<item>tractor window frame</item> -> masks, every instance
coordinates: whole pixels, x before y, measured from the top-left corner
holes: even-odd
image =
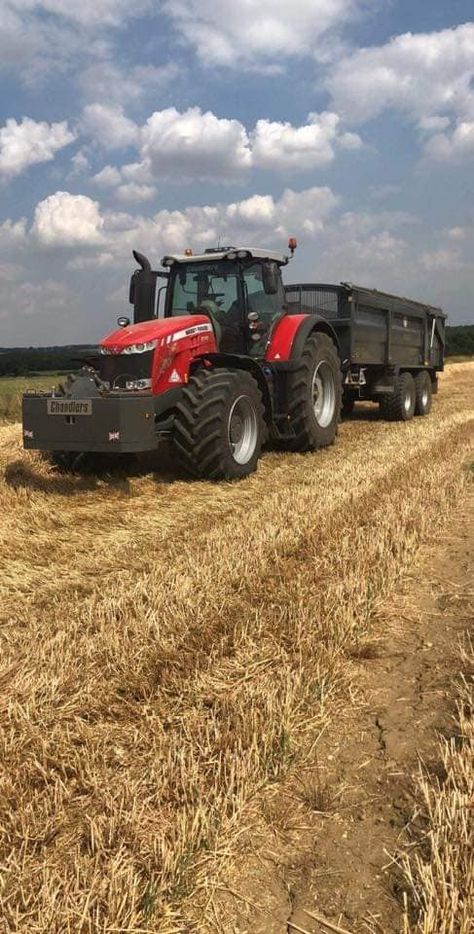
[[[199,293],[199,283],[196,283],[196,289],[188,292],[190,299],[186,304],[190,304],[194,294],[194,308],[190,309],[175,304],[175,292],[176,280],[180,281],[185,276],[191,276],[201,275],[204,283],[206,275],[208,279],[208,286],[212,286],[212,279],[235,279],[235,297],[226,309],[221,309],[223,315],[227,314],[236,301],[239,306],[243,306],[243,298],[241,276],[241,271],[235,263],[230,261],[228,263],[224,261],[214,262],[210,258],[209,262],[183,263],[175,264],[170,271],[170,278],[165,313],[165,317],[176,317],[196,313],[195,309],[199,307],[199,303],[206,299],[205,292]],[[220,294],[210,289],[206,297],[212,300],[212,294],[219,298]],[[186,295],[184,288],[182,293]]]
[[[242,275],[246,314],[256,310],[262,319],[272,321],[278,316],[280,316],[284,308],[286,300],[283,284],[280,278],[280,288],[277,293],[271,295],[266,293],[263,286],[263,265],[266,260],[255,259],[243,266]],[[262,274],[256,280],[262,287],[254,292],[249,293],[247,282],[247,275],[252,274],[252,270],[258,266]],[[252,302],[252,295],[257,296],[261,300],[257,303]]]

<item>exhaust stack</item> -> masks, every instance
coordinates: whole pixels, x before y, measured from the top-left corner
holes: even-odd
[[[134,324],[154,318],[156,313],[155,307],[156,299],[156,282],[159,274],[151,269],[151,265],[147,257],[137,251],[133,250],[133,256],[141,268],[136,270],[132,275],[130,281],[129,301],[134,307]]]

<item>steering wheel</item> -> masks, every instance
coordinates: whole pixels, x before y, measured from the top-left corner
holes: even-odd
[[[193,313],[197,314],[201,312],[209,316],[214,330],[217,344],[219,346],[222,335],[222,327],[225,323],[225,314],[220,309],[217,303],[210,299],[205,299],[196,308]]]

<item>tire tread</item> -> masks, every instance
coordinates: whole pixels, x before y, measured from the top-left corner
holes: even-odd
[[[231,370],[224,367],[209,370],[199,369],[191,377],[176,408],[173,441],[178,461],[185,472],[191,476],[213,480],[225,478],[232,479],[226,464],[226,453],[222,446],[223,421],[226,416],[226,400],[230,392],[234,391],[241,384],[256,400],[257,413],[260,423],[260,436],[263,436],[263,418],[264,408],[260,391],[252,375],[244,370]],[[242,476],[256,468],[253,466],[248,470],[241,471]]]

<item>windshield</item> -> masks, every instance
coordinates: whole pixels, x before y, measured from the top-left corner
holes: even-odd
[[[226,314],[238,309],[238,277],[235,264],[222,262],[216,263],[199,263],[182,266],[174,271],[172,285],[171,314],[178,315],[193,313],[199,308],[203,307],[205,311],[209,311],[209,302],[213,303],[221,313]]]

